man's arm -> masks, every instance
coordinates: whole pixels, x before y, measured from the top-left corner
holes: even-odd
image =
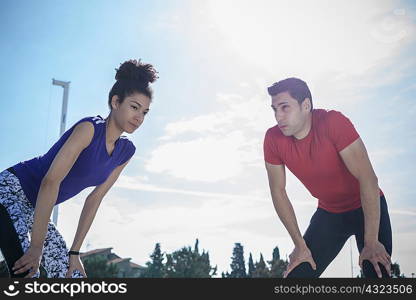
[[[350,173],[359,181],[360,187],[360,195],[365,218],[365,243],[375,243],[378,239],[378,235],[380,216],[379,197],[380,197],[377,177],[373,169],[366,150],[361,138],[359,138],[341,151],[339,153]]]
[[[364,248],[363,250],[365,259],[369,259],[373,264],[377,273],[381,278],[381,272],[376,262],[380,262],[385,266],[387,271],[390,273],[390,258],[385,250],[383,245],[379,243],[378,238],[380,218],[380,194],[378,184],[378,180],[370,162],[366,149],[362,140],[359,138],[342,150],[339,153],[350,173],[359,181],[361,202],[364,214],[365,222]],[[383,250],[376,250],[380,248],[380,244],[383,248]],[[360,260],[360,266],[362,263],[362,256]],[[369,255],[367,252],[369,249]]]
[[[273,165],[266,162],[266,168],[268,176],[270,190],[273,203],[275,209],[280,219],[284,225],[291,237],[296,247],[304,244],[304,241],[299,229],[295,214],[292,206],[287,195],[285,188],[286,183],[285,170],[285,165]]]
[[[303,262],[310,262],[311,266],[316,270],[316,265],[312,257],[312,255],[305,242],[300,232],[293,207],[287,195],[285,188],[286,183],[285,170],[285,165],[274,165],[265,162],[273,204],[278,215],[291,237],[295,245],[295,249],[290,256],[290,262],[285,273],[285,277],[298,265]]]

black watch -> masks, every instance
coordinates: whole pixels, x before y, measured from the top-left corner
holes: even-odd
[[[80,252],[76,251],[73,251],[71,250],[67,253],[70,255],[80,255]]]

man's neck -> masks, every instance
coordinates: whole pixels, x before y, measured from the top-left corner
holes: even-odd
[[[297,140],[300,140],[306,137],[309,133],[311,129],[312,125],[312,112],[308,114],[307,120],[305,123],[303,128],[298,132],[293,135]]]

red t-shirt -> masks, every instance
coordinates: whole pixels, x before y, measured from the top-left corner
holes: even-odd
[[[292,136],[284,136],[277,125],[269,129],[266,133],[264,141],[264,157],[266,162],[275,165],[284,164],[305,186],[314,197],[318,198],[318,207],[334,213],[346,212],[361,207],[359,182],[348,170],[339,153],[343,149],[360,137],[350,120],[341,113],[333,110],[315,109],[312,112],[312,126],[307,136],[299,140]]]

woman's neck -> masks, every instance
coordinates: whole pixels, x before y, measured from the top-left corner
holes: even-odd
[[[106,142],[109,144],[114,144],[121,135],[123,132],[117,125],[114,119],[110,116],[105,119],[106,121]]]

